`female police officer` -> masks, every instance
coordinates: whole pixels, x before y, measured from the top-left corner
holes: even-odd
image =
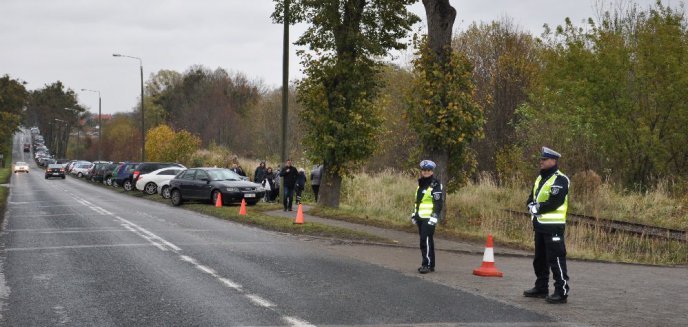
[[[419,273],[424,274],[434,271],[435,263],[434,242],[433,237],[434,231],[439,219],[443,203],[443,188],[440,182],[434,177],[433,172],[436,167],[435,162],[428,160],[424,160],[420,162],[421,174],[421,178],[418,179],[418,186],[416,192],[414,211],[411,218],[413,223],[418,226],[420,241],[420,246],[422,257],[422,262],[421,267],[417,269]]]

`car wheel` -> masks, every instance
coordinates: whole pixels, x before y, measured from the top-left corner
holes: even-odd
[[[151,182],[150,182],[146,184],[144,188],[144,192],[149,195],[153,195],[153,194],[157,193],[157,186],[155,183]]]
[[[172,190],[170,196],[172,205],[177,206],[181,205],[182,201],[182,197],[180,191],[176,189],[174,190]]]
[[[161,196],[165,199],[169,199],[171,197],[170,192],[169,186],[163,186],[163,188],[161,190]]]
[[[47,176],[45,176],[46,181],[48,179],[50,178]]]
[[[67,177],[63,176],[60,178],[64,179]]]
[[[249,206],[253,206],[257,204],[257,201],[248,201],[245,203]]]
[[[112,179],[111,177],[107,177],[106,181],[105,179],[105,184],[108,186],[112,186]]]
[[[77,175],[78,178],[83,178],[83,175],[80,171]]]
[[[127,191],[131,191],[133,188],[132,182],[130,180],[126,180],[123,185],[124,190]]]
[[[217,190],[216,190],[212,192],[211,197],[211,201],[213,205],[217,203],[218,194],[221,193]]]

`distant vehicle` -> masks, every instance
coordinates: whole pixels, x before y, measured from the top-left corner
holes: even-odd
[[[81,178],[85,176],[90,168],[91,168],[92,164],[91,162],[87,162],[83,161],[85,162],[79,162],[74,165],[69,173],[78,177],[79,178]]]
[[[215,203],[219,194],[222,194],[222,203],[227,204],[240,201],[245,198],[247,205],[254,205],[265,196],[265,191],[261,185],[251,182],[242,180],[241,176],[228,169],[222,168],[191,168],[177,175],[169,182],[171,201],[174,206],[179,206],[186,200],[195,200],[208,201]]]
[[[99,163],[95,165],[95,167],[91,176],[91,181],[96,182],[101,182],[106,183],[106,178],[111,178],[113,169],[114,169],[119,165],[112,163]]]
[[[30,152],[31,148],[31,145],[29,143],[25,143],[27,144],[24,144],[23,148],[23,152]]]
[[[29,173],[29,167],[27,163],[19,161],[14,164],[14,168],[13,169],[14,173],[20,172],[24,172]]]
[[[52,177],[60,177],[65,180],[65,171],[61,164],[49,164],[45,172],[45,179],[48,179]]]
[[[161,184],[169,184],[169,181],[175,177],[179,173],[185,169],[185,168],[175,166],[171,167],[167,167],[156,170],[149,173],[139,175],[139,176],[136,182],[136,189],[140,190],[149,195],[156,194]],[[169,190],[167,190],[167,194],[169,194]]]

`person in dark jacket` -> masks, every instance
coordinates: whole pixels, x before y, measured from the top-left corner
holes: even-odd
[[[242,168],[237,164],[235,162],[230,169],[232,171],[243,177],[246,177],[246,175]]]
[[[292,166],[292,162],[290,158],[286,162],[279,175],[283,178],[284,192],[284,200],[283,198],[284,211],[292,211],[292,206],[294,195],[295,187],[298,175],[296,168]]]
[[[301,202],[302,194],[305,188],[306,180],[305,170],[303,168],[299,168],[298,170],[298,174],[295,186],[296,198],[296,202],[297,204],[301,204]]]
[[[261,183],[266,189],[269,188],[269,192],[266,192],[266,197],[268,202],[273,202],[276,198],[280,189],[276,186],[275,175],[271,167],[267,167],[264,178]]]
[[[529,190],[527,205],[533,223],[535,251],[533,266],[536,277],[535,286],[531,289],[524,291],[523,295],[527,297],[546,298],[547,303],[566,303],[570,288],[568,283],[569,279],[567,272],[565,240],[564,236],[565,232],[566,215],[568,206],[568,193],[570,185],[569,178],[559,171],[558,163],[561,155],[555,151],[543,146],[540,161],[540,173],[534,184],[533,188]],[[554,280],[554,293],[549,295],[548,287],[550,269]]]
[[[444,200],[442,184],[435,178],[434,171],[436,164],[430,160],[424,160],[420,162],[421,174],[421,178],[418,179],[418,185],[414,205],[414,211],[411,217],[412,222],[418,227],[422,260],[421,267],[417,269],[419,273],[424,274],[435,271],[434,232],[440,218]]]
[[[321,183],[322,173],[322,165],[316,165],[311,172],[310,177],[311,184],[312,190],[314,194],[315,202],[318,202],[319,192],[319,188]]]
[[[256,169],[254,175],[254,182],[257,183],[262,183],[265,178],[265,176],[267,173],[266,165],[265,161],[261,161],[259,165]]]

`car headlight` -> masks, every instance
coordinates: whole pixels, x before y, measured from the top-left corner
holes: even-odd
[[[239,189],[235,187],[229,187],[225,189],[229,192],[239,192]]]

